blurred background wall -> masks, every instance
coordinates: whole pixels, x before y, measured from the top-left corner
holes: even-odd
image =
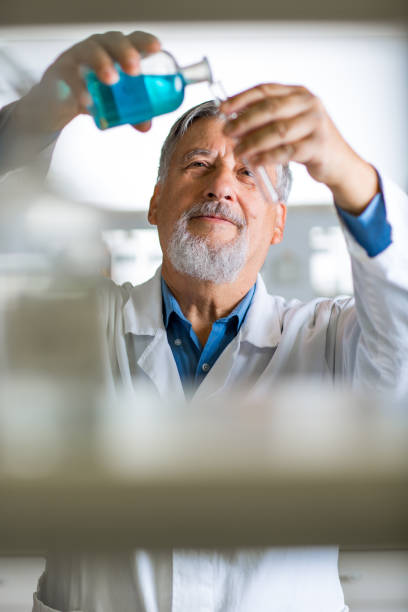
[[[208,56],[216,78],[222,81],[227,91],[231,94],[261,82],[272,81],[304,85],[321,97],[334,120],[351,145],[363,156],[403,188],[408,189],[408,113],[408,29],[403,20],[371,21],[252,21],[245,24],[240,21],[171,21],[47,24],[54,12],[47,13],[45,4],[38,3],[39,16],[44,8],[43,24],[27,25],[14,24],[0,27],[0,105],[12,101],[38,80],[45,69],[62,50],[95,32],[117,29],[127,32],[138,29],[154,32],[183,65]],[[155,181],[160,147],[171,125],[181,112],[211,96],[206,83],[187,89],[183,106],[173,113],[155,119],[153,129],[146,136],[125,125],[105,132],[98,131],[90,117],[80,116],[66,128],[58,140],[48,178],[49,186],[72,199],[105,209],[106,229],[104,236],[110,255],[112,276],[116,282],[140,282],[152,275],[161,258],[156,232],[147,225],[146,212]],[[328,189],[311,180],[302,166],[293,165],[294,183],[290,201],[285,241],[271,250],[263,272],[269,289],[288,298],[295,296],[305,300],[317,295],[332,295],[352,292],[349,265],[344,243],[332,206]],[[13,21],[13,13],[6,2],[6,12],[2,11],[3,21]],[[60,14],[59,22],[66,16],[79,21],[79,15],[69,12]],[[231,18],[242,17],[240,4]],[[20,15],[22,21],[31,19],[29,11]],[[207,18],[216,18],[217,12],[211,13],[209,4]]]

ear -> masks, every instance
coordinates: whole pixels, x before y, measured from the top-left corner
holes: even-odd
[[[158,181],[155,186],[153,194],[150,201],[150,204],[148,212],[148,220],[151,225],[157,225],[157,205],[160,193],[161,186],[159,182]]]
[[[276,209],[275,226],[271,240],[271,244],[277,244],[281,242],[283,238],[283,235],[286,219],[287,206],[282,202],[276,203]]]

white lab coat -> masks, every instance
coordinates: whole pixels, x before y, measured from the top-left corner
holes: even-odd
[[[376,257],[370,258],[345,230],[352,261],[355,298],[317,299],[305,304],[268,295],[260,276],[252,305],[238,334],[221,355],[196,392],[196,397],[206,397],[245,384],[255,392],[272,393],[277,381],[285,376],[300,375],[336,382],[350,381],[354,386],[393,390],[399,398],[408,397],[408,197],[385,180],[384,191],[388,219],[393,229],[393,244]],[[60,610],[80,610],[84,612],[338,612],[346,610],[338,575],[336,548],[298,549],[294,548],[238,551],[139,551],[97,559],[90,556],[56,558],[48,560],[49,577],[41,583],[38,597],[34,596],[34,612],[49,612],[53,610],[40,602],[41,598]],[[137,381],[149,382],[164,399],[170,394],[184,398],[180,380],[163,324],[159,270],[153,279],[137,287],[108,285],[102,296],[102,311],[107,329],[109,360],[112,376],[131,390]]]

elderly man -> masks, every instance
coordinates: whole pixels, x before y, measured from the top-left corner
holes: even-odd
[[[173,127],[163,147],[158,178],[147,217],[158,228],[164,264],[153,279],[138,287],[108,285],[102,297],[113,377],[131,388],[142,379],[164,397],[170,392],[183,398],[185,393],[205,397],[243,385],[270,394],[280,376],[297,374],[367,386],[374,384],[402,395],[407,391],[407,263],[403,239],[407,234],[408,201],[404,194],[381,179],[375,169],[348,146],[329,117],[321,102],[303,87],[272,84],[255,87],[230,99],[221,106],[224,115],[237,117],[224,123],[212,101],[186,112]],[[35,597],[34,612],[66,611],[101,612],[188,612],[197,611],[219,612],[340,612],[346,610],[339,581],[336,548],[294,549],[237,551],[142,551],[110,557],[51,556]],[[304,164],[312,177],[331,188],[352,257],[355,299],[318,299],[306,304],[268,295],[259,272],[270,246],[282,240],[286,214],[286,200],[290,185],[289,160]],[[115,82],[115,60],[130,74],[138,73],[139,53],[159,50],[158,40],[140,32],[127,36],[115,32],[93,37],[64,52],[47,71],[42,80],[25,98],[3,110],[1,136],[15,142],[3,164],[4,170],[21,165],[55,138],[55,133],[80,112],[86,112],[88,96],[80,76],[80,65],[89,64],[106,84]],[[261,164],[268,168],[280,200],[274,207],[264,200],[251,169]],[[72,95],[61,102],[54,91],[59,78],[71,87]],[[17,140],[31,135],[30,149],[23,152]],[[144,132],[150,127],[149,123],[135,127]]]

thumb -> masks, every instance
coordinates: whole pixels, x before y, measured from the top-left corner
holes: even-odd
[[[137,130],[141,132],[146,132],[150,130],[152,123],[150,120],[131,126],[133,127]]]

